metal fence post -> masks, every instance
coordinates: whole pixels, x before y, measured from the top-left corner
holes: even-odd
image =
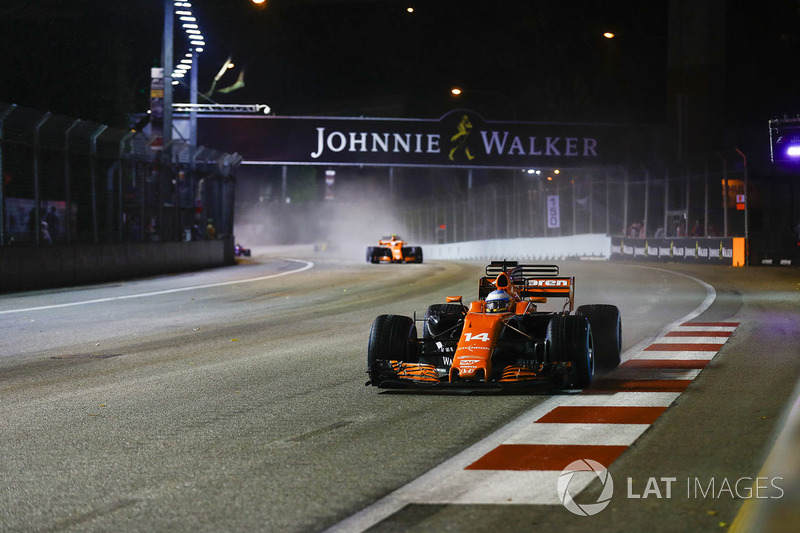
[[[622,235],[627,238],[628,219],[629,205],[629,176],[628,171],[621,167],[620,168],[622,171],[624,182],[623,181],[624,197],[623,220]]]
[[[118,242],[123,242],[124,217],[123,198],[124,172],[123,157],[124,159],[125,147],[126,143],[138,133],[132,131],[125,135],[119,142],[118,161],[118,185],[117,206],[118,236]]]
[[[723,236],[726,237],[728,236],[728,188],[727,165],[727,160],[723,154],[718,154],[722,160],[723,178]]]
[[[744,227],[745,247],[749,241],[749,209],[748,204],[749,192],[748,188],[749,184],[749,176],[746,155],[736,147],[736,152],[742,157],[744,166]],[[747,254],[745,256],[745,260],[748,261]]]
[[[64,147],[64,169],[65,191],[65,200],[66,206],[65,223],[66,243],[71,245],[73,240],[72,231],[72,208],[71,185],[70,151],[69,140],[72,130],[81,123],[81,119],[77,119],[65,130]]]
[[[34,217],[35,223],[34,227],[35,237],[35,242],[37,245],[41,244],[41,219],[40,206],[41,202],[40,179],[40,166],[41,155],[40,132],[41,128],[44,124],[53,115],[49,112],[46,112],[34,127],[33,134],[33,169],[34,191]]]
[[[644,214],[644,218],[640,232],[640,237],[642,230],[646,234],[648,221],[649,211],[650,184],[650,178],[649,169],[645,168],[645,183]]]
[[[16,105],[13,104],[0,115],[0,179],[4,179],[3,154],[4,137],[3,136],[3,128],[5,119],[16,109]],[[6,213],[4,189],[4,184],[0,182],[0,246],[5,245],[6,244],[5,239]]]
[[[98,215],[97,210],[97,193],[96,189],[97,171],[97,139],[108,126],[101,124],[90,137],[90,171],[91,193],[92,216],[93,232],[93,242],[98,244],[99,240]]]
[[[703,157],[704,167],[704,220],[705,218],[704,227],[704,234],[707,235],[709,234],[709,179],[708,172],[709,174],[708,161]]]
[[[607,235],[610,235],[611,230],[610,229],[610,180],[608,171],[606,171],[605,176],[605,187],[606,197],[605,202],[606,206],[605,213],[605,231]]]

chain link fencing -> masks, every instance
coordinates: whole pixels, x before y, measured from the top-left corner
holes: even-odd
[[[409,240],[422,243],[448,243],[479,240],[566,236],[591,233],[640,238],[695,236],[699,237],[746,236],[746,216],[743,208],[746,171],[742,158],[729,155],[700,160],[680,167],[661,163],[630,168],[548,171],[537,173],[519,171],[507,177],[504,183],[456,192],[447,196],[401,202],[398,211]]]
[[[152,150],[147,137],[141,133],[113,128],[93,122],[0,103],[0,172],[3,178],[0,193],[0,247],[15,244],[47,244],[112,243],[198,240],[233,235],[234,180],[230,171],[240,163],[239,155],[222,153],[205,147],[194,147],[182,140],[173,141],[167,156],[165,150]]]

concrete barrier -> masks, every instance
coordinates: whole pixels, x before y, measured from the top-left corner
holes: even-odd
[[[178,272],[197,270],[234,264],[233,242],[230,238],[210,241],[134,243],[89,245],[91,244],[37,246],[18,244],[0,248],[0,293],[12,292],[99,283]]]
[[[572,236],[540,238],[498,239],[478,241],[471,241],[443,244],[431,244],[423,245],[424,258],[434,260],[493,260],[504,259],[526,261],[538,261],[571,258],[594,259],[609,259],[611,251],[611,238],[603,234],[584,234]]]

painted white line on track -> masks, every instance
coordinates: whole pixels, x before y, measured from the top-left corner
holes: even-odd
[[[729,339],[729,337],[694,337],[690,336],[688,337],[682,336],[678,337],[674,336],[667,336],[656,339],[655,344],[683,344],[687,343],[696,344],[725,344]]]
[[[702,369],[664,369],[638,368],[620,368],[614,372],[614,378],[623,380],[674,379],[683,379],[694,380],[699,374]]]
[[[562,404],[568,406],[616,406],[623,407],[627,406],[638,407],[646,406],[659,407],[668,407],[678,397],[680,393],[674,392],[618,392],[608,395],[583,395],[579,394],[568,397]]]
[[[569,404],[579,396],[552,396],[510,423],[419,477],[351,516],[328,529],[325,533],[360,533],[372,527],[409,504],[420,503],[467,504],[559,504],[558,494],[554,488],[561,471],[517,471],[465,470],[468,466],[490,451],[528,430],[533,423],[557,407]],[[690,275],[652,267],[643,267],[686,278],[699,284],[706,290],[706,296],[701,304],[688,314],[666,325],[653,337],[645,339],[622,354],[622,362],[637,356],[642,356],[645,349],[656,339],[660,338],[701,314],[710,307],[716,298],[716,291],[711,285]],[[579,479],[574,477],[576,484],[571,490],[579,491],[586,487],[578,485]],[[648,357],[653,358],[656,352],[649,352]],[[586,478],[585,485],[592,481]]]
[[[531,424],[509,439],[505,444],[548,444],[563,445],[567,444],[586,445],[615,445],[630,446],[651,424],[595,424],[573,423],[539,424]]]
[[[0,311],[0,315],[53,309],[93,304],[114,301],[149,297],[194,290],[204,289],[232,285],[255,282],[279,277],[299,273],[312,268],[315,266],[313,262],[297,259],[287,258],[282,258],[282,260],[299,263],[303,263],[303,266],[297,269],[253,278],[244,279],[198,285],[141,293],[73,302],[43,306],[24,308],[5,310]]]
[[[688,350],[680,351],[665,351],[649,350],[636,354],[629,359],[634,360],[659,359],[666,360],[695,360],[700,361],[707,360],[711,360],[716,352],[704,351],[692,351]]]

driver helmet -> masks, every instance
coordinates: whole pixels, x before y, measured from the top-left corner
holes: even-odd
[[[511,307],[511,300],[509,294],[502,290],[494,290],[486,298],[486,304],[485,308],[487,313],[500,313],[509,311]]]

